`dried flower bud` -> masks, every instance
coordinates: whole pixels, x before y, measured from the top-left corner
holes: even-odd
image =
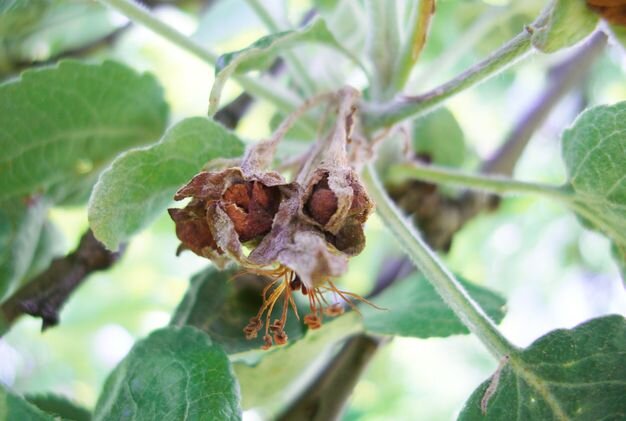
[[[373,205],[357,175],[350,167],[332,169],[320,168],[314,172],[308,187],[305,191],[305,202],[302,213],[306,219],[319,226],[327,234],[332,245],[338,250],[350,256],[359,254],[363,249],[365,245],[364,224],[372,211]]]
[[[305,204],[305,209],[307,214],[318,223],[323,226],[326,225],[331,218],[336,213],[338,206],[337,201],[337,197],[333,191],[329,188],[327,176],[326,177],[313,186],[312,192]]]
[[[175,194],[175,199],[180,200],[187,197],[192,197],[192,201],[183,209],[170,209],[170,214],[177,226],[177,234],[184,247],[189,249],[202,256],[213,259],[217,254],[222,255],[227,252],[231,258],[240,261],[245,259],[242,249],[242,243],[259,240],[269,232],[283,196],[281,188],[288,185],[277,172],[267,172],[258,176],[245,176],[240,168],[233,167],[217,172],[201,172]],[[223,267],[225,261],[219,261],[218,266]]]
[[[304,316],[304,322],[311,330],[322,326],[323,315],[335,316],[344,312],[342,304],[329,305],[323,295],[328,291],[356,310],[352,299],[366,301],[357,295],[337,289],[331,280],[347,272],[348,257],[359,254],[365,244],[364,225],[373,207],[355,169],[356,162],[348,163],[347,147],[364,148],[364,142],[350,142],[356,119],[357,91],[349,87],[321,97],[337,106],[337,118],[330,134],[315,145],[292,182],[287,183],[279,173],[265,169],[272,163],[277,144],[298,115],[316,101],[311,99],[298,111],[286,119],[272,137],[249,148],[239,167],[232,167],[219,171],[202,171],[177,192],[174,199],[193,198],[184,209],[170,209],[170,215],[176,223],[177,234],[184,247],[212,260],[221,268],[230,259],[252,272],[269,277],[273,281],[263,290],[263,305],[243,330],[247,339],[257,338],[263,328],[263,349],[268,349],[275,343],[282,346],[289,339],[284,330],[289,306],[298,316],[293,294],[299,290],[309,301],[310,314]],[[271,322],[276,304],[281,307],[281,317]],[[354,153],[353,156],[369,156],[368,153]]]

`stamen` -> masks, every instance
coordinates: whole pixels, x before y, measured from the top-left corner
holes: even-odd
[[[336,303],[324,309],[324,314],[325,314],[330,317],[335,317],[344,314],[345,310],[343,306],[340,303]]]
[[[304,295],[308,297],[310,310],[310,314],[305,315],[303,319],[304,324],[310,329],[317,329],[321,327],[323,316],[335,317],[345,313],[345,307],[339,302],[330,303],[325,295],[326,292],[334,294],[342,300],[356,312],[361,314],[353,299],[363,302],[377,309],[384,310],[357,294],[338,289],[331,280],[327,280],[325,285],[308,289],[296,273],[287,267],[281,265],[271,269],[255,269],[254,272],[272,278],[272,281],[262,290],[263,303],[257,315],[249,320],[249,324],[243,329],[247,339],[257,338],[259,330],[263,327],[263,316],[265,320],[265,331],[262,349],[268,349],[274,344],[283,345],[288,342],[288,336],[285,331],[289,308],[291,307],[296,317],[300,320],[296,304],[292,293],[299,290]],[[270,323],[274,308],[282,294],[283,300],[280,318]]]
[[[268,335],[267,334],[263,336],[264,344],[262,347],[263,350],[268,350],[273,345],[272,338]]]
[[[350,292],[342,290],[340,290],[329,280],[328,282],[332,289],[333,290],[352,297],[378,310],[386,310],[388,309],[384,308],[378,306],[372,302],[364,298],[357,294]]]

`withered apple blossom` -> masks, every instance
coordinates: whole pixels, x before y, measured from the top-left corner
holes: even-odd
[[[363,146],[363,142],[350,142],[356,119],[358,92],[352,88],[346,87],[334,93],[312,98],[284,121],[271,138],[249,147],[239,166],[216,171],[202,171],[176,193],[175,199],[192,198],[184,209],[169,209],[182,248],[212,260],[220,269],[232,261],[246,270],[269,277],[271,281],[263,290],[263,305],[243,331],[248,339],[255,338],[264,325],[264,349],[274,344],[284,344],[289,340],[284,330],[289,305],[297,313],[293,294],[298,291],[309,299],[310,312],[303,320],[312,330],[321,326],[323,315],[334,316],[343,313],[342,301],[356,309],[351,299],[364,300],[355,294],[338,289],[331,280],[347,272],[348,258],[361,252],[365,244],[364,225],[374,206],[359,179],[356,166],[363,164],[348,160],[348,149]],[[335,110],[336,119],[330,131],[316,143],[302,162],[292,181],[288,181],[279,173],[270,169],[277,146],[288,130],[303,113],[322,102]],[[271,320],[274,308],[282,296],[281,318]],[[325,296],[327,292],[335,296],[335,302],[331,304]]]

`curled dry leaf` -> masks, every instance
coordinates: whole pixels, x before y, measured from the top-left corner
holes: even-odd
[[[362,142],[350,142],[356,118],[358,92],[351,88],[345,88],[335,93],[311,99],[283,123],[272,137],[249,148],[239,166],[216,171],[202,171],[176,193],[175,200],[192,198],[184,209],[169,209],[182,248],[212,260],[220,269],[232,261],[250,271],[273,279],[263,290],[263,305],[243,331],[247,339],[255,338],[264,326],[264,348],[287,343],[288,338],[284,330],[288,307],[292,306],[297,315],[293,294],[298,291],[308,298],[311,312],[302,319],[312,329],[321,327],[323,315],[334,316],[342,314],[343,306],[336,301],[343,301],[355,309],[352,299],[363,300],[359,296],[336,288],[331,279],[341,276],[347,270],[349,257],[360,253],[365,245],[364,225],[374,206],[358,176],[355,165],[363,163],[348,162],[348,156],[360,156],[348,147],[363,146]],[[277,172],[270,170],[277,144],[302,112],[323,101],[337,108],[335,124],[326,137],[318,141],[305,158],[293,181],[288,182]],[[272,321],[274,306],[282,300],[281,317]],[[325,296],[326,291],[334,296],[334,302],[330,305]]]
[[[587,5],[603,17],[607,21],[612,24],[626,26],[626,0],[587,0]]]

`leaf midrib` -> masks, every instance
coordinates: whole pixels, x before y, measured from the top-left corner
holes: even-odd
[[[565,411],[561,406],[557,399],[550,390],[547,382],[530,369],[526,367],[523,361],[518,357],[520,356],[510,355],[509,363],[514,373],[520,377],[542,397],[551,409],[558,420],[566,421],[570,420]]]

